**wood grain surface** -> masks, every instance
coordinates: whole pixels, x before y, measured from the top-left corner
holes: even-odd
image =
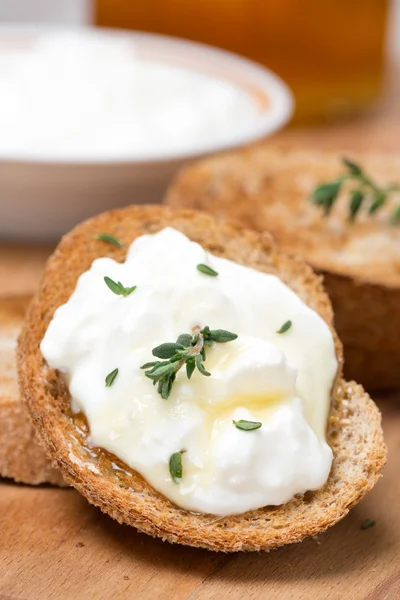
[[[379,399],[384,415],[384,427],[389,450],[389,460],[382,477],[373,491],[338,524],[323,534],[298,544],[270,552],[227,555],[167,544],[120,525],[90,505],[74,489],[60,490],[49,487],[29,488],[4,480],[0,482],[0,599],[11,600],[133,598],[147,600],[207,600],[213,598],[235,600],[342,599],[397,600],[400,596],[400,396]],[[361,523],[368,518],[375,519],[376,526],[361,531]]]
[[[31,488],[0,479],[0,600],[84,599],[195,600],[223,599],[236,600],[316,600],[400,600],[400,395],[377,399],[384,416],[384,428],[389,451],[389,459],[382,478],[373,491],[341,522],[316,538],[269,553],[225,555],[171,545],[119,525],[90,505],[72,489],[60,490],[49,487]],[[359,149],[400,152],[400,96],[398,86],[382,106],[352,122],[318,128],[288,129],[269,142],[281,145],[355,150]],[[0,295],[34,292],[46,258],[52,249],[51,245],[28,245],[0,243]],[[376,520],[376,526],[361,531],[361,523],[368,518]]]
[[[389,447],[389,459],[382,478],[375,488],[342,522],[316,538],[269,553],[226,555],[171,545],[150,538],[127,527],[119,525],[90,505],[74,490],[60,490],[49,487],[31,488],[0,479],[0,600],[84,599],[133,598],[148,600],[167,599],[207,600],[211,598],[239,600],[333,599],[398,600],[400,596],[400,395],[377,399],[384,415],[385,436]],[[2,245],[0,249],[0,273],[3,283],[1,294],[33,292],[51,247],[13,246]],[[372,529],[361,530],[361,523],[368,518],[376,520],[376,524]]]

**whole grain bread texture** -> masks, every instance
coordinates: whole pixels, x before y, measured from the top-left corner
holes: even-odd
[[[167,194],[166,203],[175,208],[201,209],[218,216],[237,220],[241,225],[261,232],[270,231],[284,251],[303,258],[316,270],[324,276],[324,284],[332,302],[335,314],[335,325],[345,350],[345,377],[359,381],[369,389],[387,389],[400,387],[400,228],[390,223],[390,214],[400,202],[400,190],[391,193],[388,203],[372,217],[364,207],[353,221],[349,220],[349,199],[350,183],[345,184],[329,216],[324,216],[323,211],[308,201],[309,194],[319,185],[333,180],[346,171],[341,161],[342,152],[303,151],[295,150],[283,151],[264,144],[255,148],[203,160],[184,169],[173,182]],[[400,156],[343,153],[363,167],[368,174],[381,185],[400,181]]]
[[[268,550],[321,532],[342,518],[375,484],[386,457],[380,414],[374,403],[359,385],[343,381],[341,377],[342,349],[332,325],[333,316],[330,302],[322,287],[321,279],[301,259],[291,258],[279,251],[269,235],[261,235],[227,223],[219,223],[209,215],[191,210],[173,210],[167,207],[134,206],[102,214],[84,223],[65,236],[48,262],[39,291],[30,306],[24,329],[20,337],[18,355],[20,387],[47,452],[69,482],[92,503],[118,521],[132,526],[150,535],[172,542],[227,552],[243,550]],[[46,364],[40,352],[39,345],[57,307],[66,302],[75,288],[78,277],[91,266],[92,261],[100,256],[108,256],[123,262],[128,246],[138,236],[157,232],[167,226],[175,227],[210,252],[267,273],[276,274],[327,322],[334,336],[339,366],[337,377],[333,387],[328,439],[334,453],[333,467],[327,483],[322,489],[297,496],[283,506],[270,506],[239,515],[226,517],[189,512],[178,507],[156,491],[137,473],[130,469],[116,457],[100,449],[90,447],[87,440],[88,428],[85,422],[71,414],[68,391],[59,375]],[[118,248],[95,238],[100,233],[110,234],[122,242],[124,247]]]
[[[33,484],[51,483],[57,485],[65,485],[61,473],[51,467],[51,463],[46,457],[44,450],[39,444],[25,404],[20,397],[18,386],[15,350],[17,345],[17,339],[21,329],[30,297],[24,296],[0,298],[0,477],[11,478],[20,483]]]

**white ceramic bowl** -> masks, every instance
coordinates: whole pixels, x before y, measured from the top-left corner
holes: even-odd
[[[168,37],[144,33],[109,30],[96,30],[96,34],[118,39],[123,38],[133,41],[136,56],[148,60],[165,62],[222,78],[234,83],[254,100],[258,108],[257,120],[245,131],[236,131],[233,123],[231,137],[218,144],[214,142],[181,154],[159,155],[153,159],[119,158],[114,155],[102,159],[76,160],[70,156],[53,158],[48,154],[18,152],[11,155],[0,155],[0,239],[56,239],[80,221],[101,211],[134,203],[153,203],[160,202],[167,186],[176,171],[189,161],[208,154],[238,147],[268,136],[283,126],[292,114],[292,96],[286,85],[275,75],[260,65],[230,53],[204,45]],[[35,39],[47,30],[40,27],[4,27],[0,28],[0,53],[5,40],[16,44]],[[92,31],[82,30],[82,35],[93,35]]]

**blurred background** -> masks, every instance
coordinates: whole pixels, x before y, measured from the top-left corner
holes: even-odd
[[[133,28],[169,34],[203,42],[236,52],[263,64],[277,73],[288,83],[295,95],[296,107],[294,122],[318,121],[356,112],[373,103],[381,93],[384,74],[384,58],[389,2],[385,0],[291,0],[192,0],[189,4],[184,0],[97,0],[93,16],[99,25]]]
[[[166,34],[206,43],[238,53],[265,65],[280,75],[294,91],[296,107],[293,124],[314,123],[356,114],[374,105],[383,95],[389,72],[387,59],[400,58],[400,0],[307,0],[215,0],[77,0],[0,0],[0,21],[45,22],[86,25],[91,24],[107,27],[133,29]]]
[[[15,0],[0,0],[0,58],[6,57],[0,67],[0,132],[4,143],[0,147],[0,240],[53,241],[79,221],[97,212],[135,202],[160,202],[168,185],[177,171],[189,161],[217,151],[260,141],[287,147],[330,149],[340,152],[357,150],[400,152],[400,0],[204,0]],[[106,32],[110,28],[120,32],[120,41],[127,31],[150,32],[203,43],[246,57],[262,68],[191,46],[171,46],[168,41],[145,53],[145,58],[188,67],[194,72],[212,74],[244,91],[259,112],[247,126],[245,110],[225,119],[233,138],[196,148],[188,143],[199,141],[202,124],[197,122],[197,134],[189,131],[183,116],[194,119],[196,111],[201,111],[201,93],[194,101],[188,97],[177,121],[187,138],[186,149],[164,151],[161,159],[157,139],[153,145],[153,155],[118,155],[117,144],[135,139],[133,126],[126,134],[124,120],[142,122],[142,116],[137,114],[134,94],[125,97],[120,85],[125,73],[133,90],[135,66],[126,61],[122,68],[123,47],[110,41],[101,45],[77,44],[72,39],[55,48],[59,54],[40,67],[40,52],[34,57],[23,43],[27,63],[15,70],[5,55],[12,45],[4,36],[13,26],[21,28],[26,24],[44,24],[48,29],[65,28]],[[43,109],[35,120],[43,123],[43,141],[59,123],[64,124],[47,153],[34,153],[31,131],[21,133],[18,153],[8,152],[4,140],[14,141],[13,130],[28,130],[30,109],[41,106],[40,85],[36,85],[34,66],[42,77],[42,98],[47,99],[50,108],[45,119]],[[146,118],[155,122],[168,112],[162,92],[149,104]],[[76,67],[76,95],[66,83],[62,89],[64,66],[70,73]],[[95,153],[78,156],[80,147],[92,140]],[[75,143],[76,154],[62,154],[66,139]],[[102,116],[97,88],[103,93],[102,103],[115,114]],[[268,102],[273,98],[278,114],[268,116]],[[20,73],[31,74],[18,91]],[[178,137],[176,131],[163,136],[172,140]],[[176,103],[185,98],[175,89]],[[136,81],[136,96],[141,95],[141,85]],[[26,153],[25,138],[32,144]],[[102,151],[114,147],[114,154]],[[214,114],[217,124],[224,120]],[[25,113],[20,123],[18,111]],[[13,124],[6,116],[13,113]],[[149,112],[154,104],[154,118]],[[119,121],[120,131],[114,126]]]

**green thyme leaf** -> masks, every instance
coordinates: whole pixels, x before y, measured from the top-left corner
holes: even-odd
[[[275,333],[282,334],[289,330],[292,326],[292,321],[290,320],[288,320],[281,326],[279,330],[275,331],[277,332]]]
[[[340,180],[322,184],[314,190],[310,196],[310,201],[318,206],[320,206],[325,210],[325,214],[329,214],[334,202],[338,195],[342,185],[342,181]]]
[[[148,370],[145,374],[147,377],[157,382],[161,379],[168,375],[172,375],[175,371],[175,366],[173,362],[167,361],[157,362],[149,371]]]
[[[131,294],[132,292],[136,290],[137,286],[128,287],[124,287],[122,283],[113,281],[112,279],[106,276],[105,275],[104,280],[106,284],[113,293],[117,295],[127,296]]]
[[[102,233],[95,236],[95,239],[107,242],[119,248],[123,247],[122,246],[122,243],[117,239],[111,235],[104,233]]]
[[[192,336],[189,334],[181,334],[177,339],[175,343],[184,347],[188,347],[191,346],[192,342]]]
[[[120,283],[117,283],[110,278],[106,276],[105,275],[104,280],[106,284],[112,292],[118,295],[122,294],[121,293],[121,287]]]
[[[361,525],[361,529],[363,530],[368,529],[376,525],[376,521],[371,519],[366,519]]]
[[[203,362],[203,358],[200,353],[199,355],[196,356],[196,366],[200,373],[205,376],[211,376],[211,372],[210,374],[204,367]]]
[[[392,225],[400,225],[400,205],[398,205],[394,211],[391,217],[390,221]]]
[[[217,272],[208,265],[204,264],[198,264],[197,266],[197,270],[202,273],[206,275],[214,277],[218,276],[218,272]]]
[[[174,482],[179,483],[183,475],[182,454],[186,451],[182,450],[172,454],[169,460],[169,471]]]
[[[400,206],[397,206],[392,215],[390,219],[390,223],[393,225],[397,226],[400,225]]]
[[[352,175],[357,176],[364,174],[362,169],[358,164],[351,160],[343,156],[342,160],[343,164],[347,167]]]
[[[116,368],[107,375],[105,379],[105,386],[107,387],[111,387],[118,374],[119,370],[120,369]]]
[[[209,338],[211,341],[219,343],[226,343],[232,341],[233,341],[238,338],[237,334],[231,332],[226,330],[220,329],[216,330],[209,330],[207,334],[206,334]]]
[[[350,219],[353,221],[360,209],[365,198],[365,197],[364,193],[360,190],[356,189],[351,191],[350,196],[351,197],[349,209],[350,213]]]
[[[191,358],[186,363],[186,374],[189,381],[196,367],[196,363],[195,359]]]
[[[236,421],[234,420],[232,421],[236,428],[245,431],[251,431],[256,430],[262,427],[262,423],[260,422],[255,422],[244,420],[240,420]]]
[[[171,392],[172,386],[176,376],[174,372],[168,376],[153,381],[153,385],[157,384],[157,390],[158,392],[164,400],[168,399]]]
[[[175,377],[169,377],[171,378],[166,378],[162,380],[160,380],[159,385],[159,390],[158,390],[160,394],[163,399],[168,399],[169,396],[171,392],[173,382]]]
[[[152,362],[148,362],[141,366],[140,368],[143,369],[148,369],[153,367],[158,364],[158,361],[154,361]]]
[[[374,199],[370,206],[368,211],[370,215],[371,215],[378,211],[384,204],[386,200],[386,196],[383,192],[378,191],[374,193]]]
[[[181,350],[185,347],[183,345],[176,343],[165,343],[153,348],[152,352],[153,356],[164,359],[169,359],[175,356],[177,350]]]

